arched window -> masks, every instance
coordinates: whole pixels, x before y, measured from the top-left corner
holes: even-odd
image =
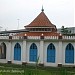
[[[16,60],[20,61],[21,59],[21,47],[19,43],[16,43],[14,47],[14,60]]]
[[[35,43],[34,43],[32,44],[31,44],[30,48],[29,57],[29,61],[36,62],[37,58],[37,47]]]
[[[74,48],[72,44],[70,43],[66,46],[65,55],[65,63],[74,63]]]
[[[55,63],[55,47],[52,43],[48,45],[47,50],[47,62],[50,62]]]
[[[3,41],[3,43],[1,43],[0,50],[0,59],[6,59],[6,45]]]

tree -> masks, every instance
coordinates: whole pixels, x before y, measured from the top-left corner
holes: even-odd
[[[62,26],[61,31],[62,34],[71,34],[71,30],[67,29],[69,28],[64,28],[64,26]]]

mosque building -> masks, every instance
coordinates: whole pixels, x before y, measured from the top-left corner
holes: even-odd
[[[0,32],[0,63],[5,63],[22,64],[35,64],[38,58],[39,58],[38,63],[39,64],[41,64],[45,66],[51,66],[55,67],[60,66],[75,66],[75,36],[71,36],[63,35],[57,32],[57,26],[52,23],[51,22],[45,14],[44,11],[43,7],[42,10],[40,14],[28,25],[24,26],[26,28],[22,30],[16,30],[10,31]]]

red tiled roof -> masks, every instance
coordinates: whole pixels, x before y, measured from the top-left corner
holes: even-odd
[[[52,24],[47,17],[43,11],[30,23],[30,24],[24,27],[54,27],[56,26]]]
[[[16,34],[19,36],[25,36],[25,34],[28,36],[41,36],[43,33],[43,36],[59,36],[61,34],[54,32],[24,32],[26,33]]]

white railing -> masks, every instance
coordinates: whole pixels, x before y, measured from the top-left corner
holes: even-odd
[[[0,39],[9,39],[9,36],[0,36]]]
[[[58,39],[58,36],[45,36],[44,39]]]
[[[59,36],[44,36],[44,39],[59,39]],[[75,36],[62,36],[62,39],[65,39],[68,40],[66,39],[71,40],[75,39]],[[41,36],[27,36],[27,39],[36,39],[34,40],[39,39],[40,39]],[[12,39],[15,40],[19,39],[23,39],[23,36],[12,36]],[[0,36],[0,39],[9,39],[9,36]]]
[[[22,39],[24,37],[20,36],[12,36],[12,39]]]
[[[19,36],[12,36],[12,39],[19,39]]]
[[[62,36],[62,39],[75,39],[75,36]]]
[[[28,36],[27,39],[40,39],[40,36]]]

